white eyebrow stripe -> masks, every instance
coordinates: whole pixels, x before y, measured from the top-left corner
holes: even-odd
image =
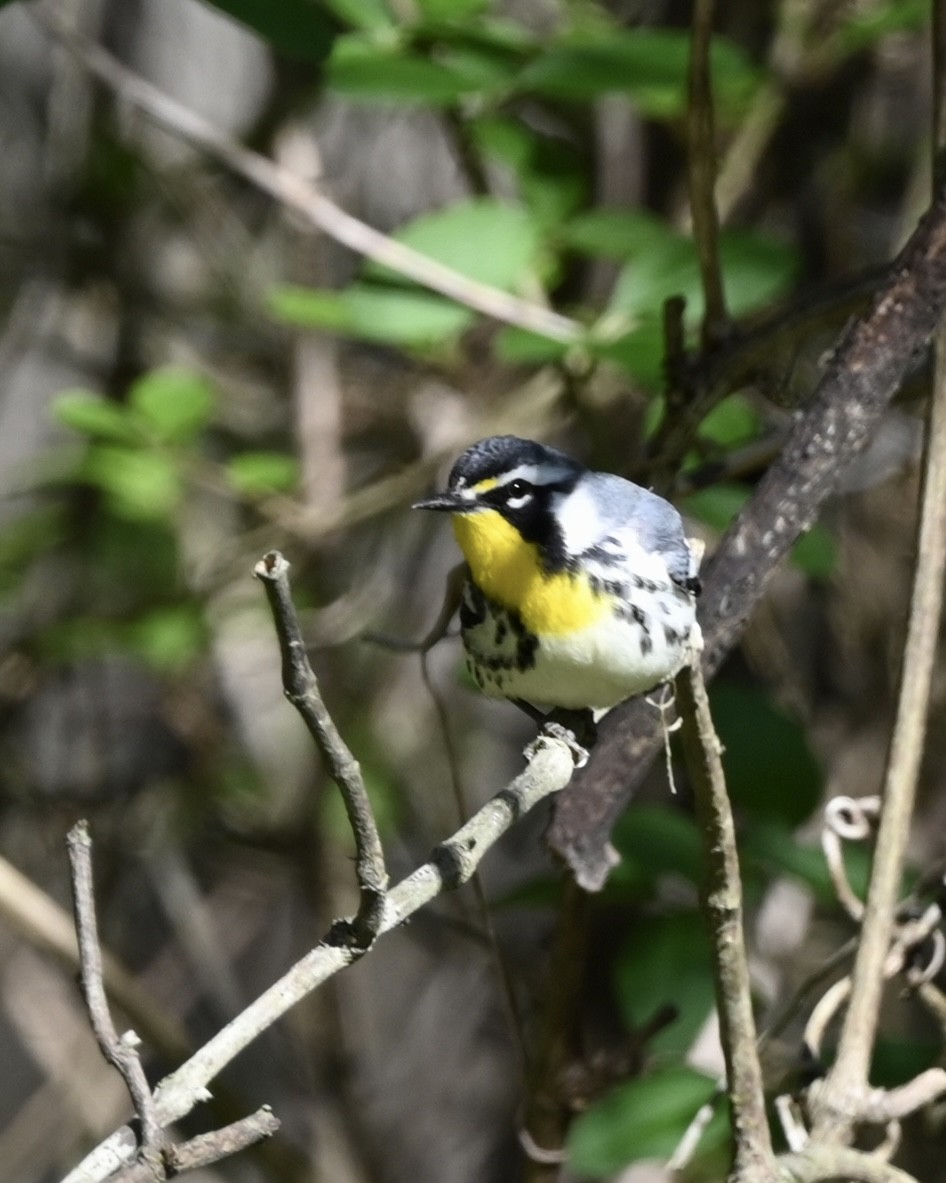
[[[496,478],[498,487],[502,487],[516,480],[524,480],[533,485],[540,486],[552,484],[562,479],[570,474],[570,470],[564,466],[552,464],[535,465],[529,464],[521,464]]]

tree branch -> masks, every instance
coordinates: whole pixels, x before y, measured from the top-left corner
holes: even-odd
[[[725,336],[728,320],[719,255],[719,222],[715,200],[716,168],[716,148],[710,58],[714,4],[714,0],[696,0],[694,8],[688,81],[689,97],[687,114],[688,166],[687,180],[693,232],[700,268],[704,302],[702,341],[704,348],[710,348]]]
[[[290,564],[279,552],[271,551],[255,565],[254,574],[263,584],[274,619],[282,661],[282,676],[285,695],[301,715],[341,793],[356,844],[356,870],[360,893],[360,906],[351,926],[352,939],[362,947],[369,947],[379,931],[388,879],[382,847],[371,805],[358,763],[340,735],[322,699],[316,676],[310,665],[290,592],[288,575]]]
[[[730,1179],[768,1179],[774,1174],[775,1162],[767,1119],[743,927],[742,894],[734,821],[728,798],[721,758],[722,747],[714,728],[705,686],[698,664],[685,666],[676,679],[675,689],[682,722],[682,740],[703,841],[705,865],[701,892],[704,912],[713,944],[714,971],[721,1040],[727,1068],[727,1089],[731,1105],[734,1154]]]
[[[465,883],[490,847],[521,817],[545,797],[562,789],[569,781],[574,767],[572,751],[562,740],[542,739],[530,751],[526,769],[473,816],[459,831],[436,848],[427,862],[386,894],[379,935],[396,928],[437,895]],[[323,940],[185,1063],[161,1083],[155,1094],[158,1120],[162,1127],[183,1117],[208,1096],[207,1086],[239,1053],[297,1003],[333,975],[363,956],[366,950],[339,938],[337,925],[332,927]],[[102,1143],[68,1176],[64,1183],[98,1183],[130,1160],[136,1147],[132,1131],[125,1126]]]
[[[700,618],[706,644],[703,664],[704,676],[711,677],[737,641],[775,568],[799,536],[813,524],[824,501],[835,490],[845,469],[862,449],[916,356],[931,338],[946,301],[946,190],[941,186],[933,204],[890,269],[869,310],[847,329],[816,391],[809,410],[798,418],[782,453],[731,526],[707,568]],[[550,835],[551,846],[570,864],[582,886],[595,891],[603,885],[610,867],[608,840],[612,825],[638,787],[660,745],[654,712],[640,699],[612,710],[600,724],[598,742],[591,759],[559,802]]]
[[[469,278],[382,233],[344,211],[308,181],[245,147],[207,120],[122,65],[112,54],[78,36],[42,8],[30,8],[42,27],[120,97],[175,134],[189,142],[303,218],[306,222],[362,256],[388,267],[423,286],[498,321],[517,326],[564,343],[572,343],[584,337],[582,324],[494,287]]]
[[[71,868],[71,878],[79,951],[82,988],[93,1030],[105,1059],[117,1069],[126,1083],[140,1126],[140,1156],[145,1162],[160,1163],[163,1140],[162,1128],[157,1116],[154,1099],[138,1054],[139,1039],[131,1030],[120,1037],[110,1015],[103,979],[102,955],[98,934],[92,875],[91,844],[87,823],[81,820],[68,832],[67,843]]]

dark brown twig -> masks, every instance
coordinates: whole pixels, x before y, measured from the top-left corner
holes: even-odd
[[[731,1179],[767,1179],[775,1176],[775,1161],[767,1119],[743,928],[742,895],[734,821],[728,798],[721,758],[722,748],[714,728],[704,681],[698,664],[686,666],[676,679],[676,696],[682,722],[682,741],[702,837],[705,863],[702,902],[712,941],[721,1040],[727,1068],[727,1089],[731,1104],[734,1151]]]
[[[714,0],[696,0],[693,16],[689,78],[689,97],[687,117],[688,161],[688,189],[694,237],[700,268],[704,301],[702,340],[704,348],[710,349],[726,335],[728,322],[719,253],[719,221],[715,202],[716,150],[710,55],[714,6]]]
[[[301,715],[341,793],[356,845],[356,870],[360,893],[360,907],[350,926],[353,940],[361,948],[369,947],[380,930],[388,881],[383,851],[374,816],[358,763],[339,733],[322,699],[316,676],[309,662],[289,587],[289,563],[279,552],[271,551],[256,565],[253,573],[263,583],[273,616],[280,647],[284,693]]]
[[[917,355],[930,340],[946,302],[946,189],[942,189],[897,259],[868,311],[848,328],[822,378],[808,411],[796,421],[783,451],[727,533],[708,566],[700,616],[705,640],[704,675],[709,678],[738,640],[773,571],[799,536],[813,524],[823,503],[837,487],[843,473],[863,447]],[[640,700],[615,709],[602,721],[593,757],[558,803],[549,841],[571,866],[583,887],[600,889],[609,871],[608,842],[612,825],[634,793],[661,746],[653,710]]]
[[[140,1157],[149,1162],[160,1162],[163,1134],[156,1112],[154,1099],[137,1051],[138,1039],[132,1031],[119,1036],[110,1014],[103,979],[102,953],[99,941],[94,899],[90,836],[85,820],[78,822],[67,835],[73,897],[79,947],[81,983],[93,1030],[105,1059],[117,1069],[125,1081],[140,1124]]]

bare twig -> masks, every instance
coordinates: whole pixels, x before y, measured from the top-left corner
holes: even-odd
[[[926,728],[932,675],[937,652],[946,559],[946,330],[941,329],[937,341],[937,362],[926,447],[917,557],[897,712],[885,779],[882,807],[860,941],[854,966],[851,995],[841,1030],[837,1058],[814,1101],[815,1131],[822,1139],[847,1141],[860,1112],[860,1098],[866,1088],[884,983],[884,966],[890,949]]]
[[[281,653],[283,685],[286,696],[303,718],[340,790],[356,843],[356,870],[360,892],[360,906],[351,926],[352,938],[363,947],[370,945],[379,931],[388,881],[383,852],[374,816],[358,763],[340,735],[322,699],[315,673],[310,665],[289,588],[289,563],[278,551],[266,553],[254,569],[255,576],[263,583],[274,619]]]
[[[114,56],[70,31],[43,9],[31,9],[45,29],[81,61],[86,68],[121,97],[181,138],[186,139],[320,230],[357,253],[394,270],[401,275],[503,323],[512,324],[566,344],[580,340],[584,334],[583,326],[567,317],[470,278],[393,239],[348,214],[304,178],[278,166],[265,157],[248,149],[204,118],[122,65]]]
[[[767,1119],[743,929],[742,896],[734,822],[725,783],[721,757],[721,745],[713,725],[707,694],[697,660],[678,674],[675,687],[681,717],[683,745],[702,836],[706,864],[702,894],[704,910],[711,930],[721,1040],[726,1063],[734,1142],[733,1178],[765,1179],[774,1175],[775,1162]]]
[[[489,848],[522,816],[543,799],[566,786],[574,769],[573,753],[563,741],[547,739],[533,747],[525,771],[486,804],[458,832],[437,847],[428,861],[386,894],[379,936],[397,927],[441,892],[454,889],[467,881]],[[366,950],[339,939],[336,925],[322,941],[184,1064],[162,1082],[155,1094],[158,1119],[163,1127],[185,1115],[208,1096],[207,1086],[227,1064],[298,1002],[332,976],[361,957]],[[136,1142],[127,1126],[103,1142],[68,1177],[65,1183],[98,1183],[132,1158]]]
[[[263,1106],[256,1112],[238,1121],[207,1134],[200,1135],[186,1142],[169,1148],[166,1155],[169,1167],[179,1174],[213,1163],[239,1152],[277,1132],[281,1124],[268,1106]]]
[[[81,982],[93,1030],[104,1056],[119,1072],[125,1081],[140,1123],[141,1137],[141,1157],[146,1161],[160,1161],[163,1137],[161,1124],[157,1116],[154,1099],[138,1054],[138,1038],[132,1031],[119,1036],[110,1014],[103,980],[102,953],[99,943],[92,877],[91,844],[87,823],[81,820],[70,831],[67,837],[81,969]]]
[[[687,118],[688,158],[688,188],[694,237],[700,268],[704,301],[702,336],[704,348],[710,348],[725,336],[728,320],[719,255],[719,221],[715,202],[716,150],[710,57],[714,4],[714,0],[697,0],[694,6],[689,74],[689,98]]]

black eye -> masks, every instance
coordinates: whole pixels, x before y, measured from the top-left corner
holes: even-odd
[[[530,495],[532,491],[532,486],[526,481],[522,479],[515,479],[506,486],[507,497],[515,499]]]

